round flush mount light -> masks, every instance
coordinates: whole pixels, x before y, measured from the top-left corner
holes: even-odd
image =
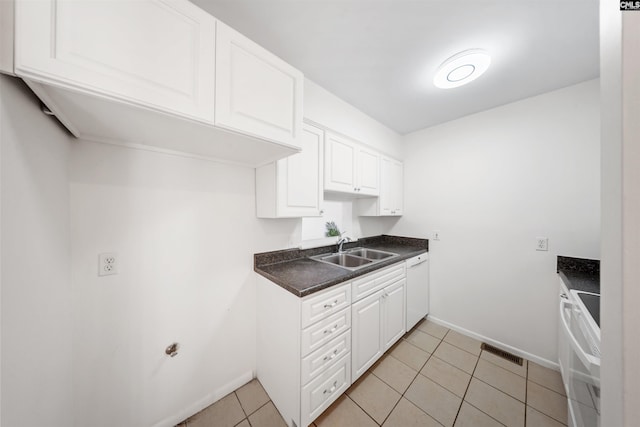
[[[433,81],[435,86],[442,88],[455,88],[471,82],[481,76],[488,68],[491,62],[491,59],[487,52],[481,49],[470,49],[459,53],[449,58],[438,68]]]

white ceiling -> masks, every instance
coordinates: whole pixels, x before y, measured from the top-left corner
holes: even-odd
[[[597,77],[599,73],[598,0],[190,0],[298,68],[310,79],[399,133],[404,134],[480,111]],[[447,58],[458,52],[471,48],[483,48],[492,55],[492,65],[483,76],[466,86],[445,90],[434,87],[432,81],[435,70]]]

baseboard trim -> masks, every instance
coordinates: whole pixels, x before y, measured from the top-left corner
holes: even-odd
[[[235,379],[227,383],[186,408],[171,416],[166,418],[159,422],[153,425],[153,427],[172,427],[183,421],[189,417],[199,412],[252,380],[255,376],[253,371],[247,371]]]
[[[466,329],[454,324],[430,315],[426,318],[432,322],[456,331],[462,334],[494,346],[534,362],[542,366],[559,371],[559,367],[558,363],[546,359],[512,346],[474,332]]]

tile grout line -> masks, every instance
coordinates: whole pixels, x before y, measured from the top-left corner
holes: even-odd
[[[380,424],[363,408],[353,399],[352,399],[345,391],[344,396],[348,399],[364,412],[376,425],[380,426],[382,424]]]
[[[479,354],[475,364],[468,383],[464,393],[462,397],[461,402],[453,422],[453,426],[456,422],[460,413],[463,404],[464,404],[466,396],[472,380],[474,378],[474,374],[480,359],[480,355]]]
[[[417,373],[405,390],[401,395],[399,400],[396,403],[392,409],[387,416],[386,416],[381,425],[383,425],[387,420],[393,412],[399,403],[404,397],[406,393],[409,389],[417,377],[426,364],[431,358],[433,354],[437,348],[440,344],[439,342],[438,344],[432,353],[429,353],[407,341],[409,344],[423,351],[429,355],[418,371],[417,369]],[[409,400],[407,398],[407,400],[413,404],[414,403]],[[403,364],[405,362],[399,361]],[[426,414],[432,418],[429,414]],[[422,410],[421,408],[418,409]]]
[[[529,379],[529,362],[527,362],[526,370],[525,383],[525,404],[524,421],[525,427],[527,424],[527,417],[528,397],[528,391],[529,385],[528,387]]]

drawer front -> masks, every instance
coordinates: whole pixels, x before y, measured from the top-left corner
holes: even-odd
[[[301,404],[301,426],[307,426],[314,420],[342,394],[350,385],[350,355],[348,354],[337,362],[335,366],[316,378],[302,389]]]
[[[351,311],[350,306],[348,308],[308,327],[302,331],[301,344],[301,354],[303,357],[318,349],[330,341],[344,332],[350,329],[351,325]]]
[[[352,285],[352,296],[354,302],[359,300],[375,292],[385,286],[406,276],[406,270],[405,263],[403,262],[397,265],[394,265],[383,270],[366,276],[365,277],[354,281]]]
[[[318,295],[313,295],[307,298],[303,299],[301,309],[301,327],[304,328],[314,323],[342,310],[351,304],[351,284],[347,283],[336,287],[332,288]]]
[[[349,353],[351,349],[351,333],[350,330],[331,341],[302,360],[301,373],[301,385],[305,385],[311,380],[332,366],[345,355]]]

